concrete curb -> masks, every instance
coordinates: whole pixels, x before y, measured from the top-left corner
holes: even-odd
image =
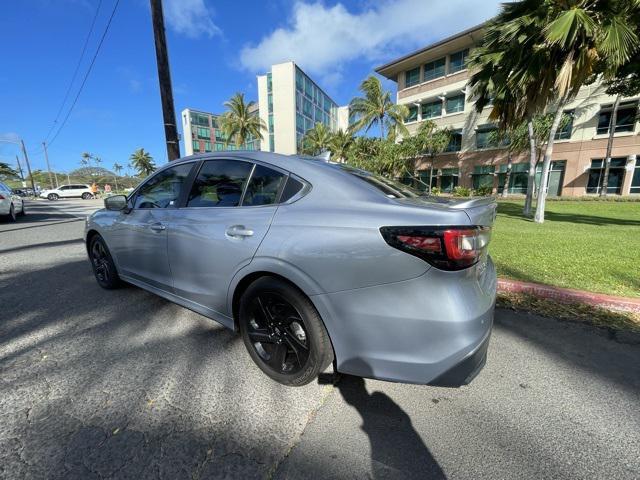
[[[610,310],[636,313],[640,313],[640,299],[614,296],[551,286],[547,285],[506,279],[498,279],[498,292],[513,293],[522,293],[553,300],[563,303],[582,303]]]

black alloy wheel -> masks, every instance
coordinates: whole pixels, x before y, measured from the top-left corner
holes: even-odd
[[[95,277],[99,285],[106,289],[112,289],[119,286],[120,280],[116,270],[115,265],[102,237],[95,235],[90,242],[90,249],[89,254]]]
[[[246,347],[255,363],[271,378],[283,384],[297,386],[307,384],[317,377],[333,360],[333,351],[324,325],[319,315],[307,297],[294,287],[279,279],[270,277],[263,277],[250,286],[241,299],[239,318],[240,329]]]

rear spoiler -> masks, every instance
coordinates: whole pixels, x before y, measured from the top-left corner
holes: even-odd
[[[456,200],[455,202],[449,205],[450,208],[459,209],[465,209],[486,206],[496,203],[496,198],[489,196],[485,197],[480,197]]]

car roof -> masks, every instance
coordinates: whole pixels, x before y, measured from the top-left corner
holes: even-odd
[[[386,202],[387,200],[380,192],[339,168],[340,164],[329,162],[321,158],[302,155],[286,155],[269,152],[257,151],[224,151],[198,154],[171,161],[161,167],[158,171],[182,163],[204,160],[221,159],[230,159],[252,161],[256,161],[277,167],[292,173],[311,183],[316,194],[321,192],[328,199],[346,198],[353,199],[357,197],[371,201],[379,201]]]

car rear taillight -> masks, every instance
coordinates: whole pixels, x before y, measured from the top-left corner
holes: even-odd
[[[0,196],[0,200],[4,200],[5,199],[5,195],[4,197],[1,193]]]
[[[386,242],[393,247],[420,258],[434,266],[444,270],[460,270],[471,266],[478,262],[482,255],[486,250],[490,240],[491,228],[479,226],[467,227],[382,227],[380,231]]]

